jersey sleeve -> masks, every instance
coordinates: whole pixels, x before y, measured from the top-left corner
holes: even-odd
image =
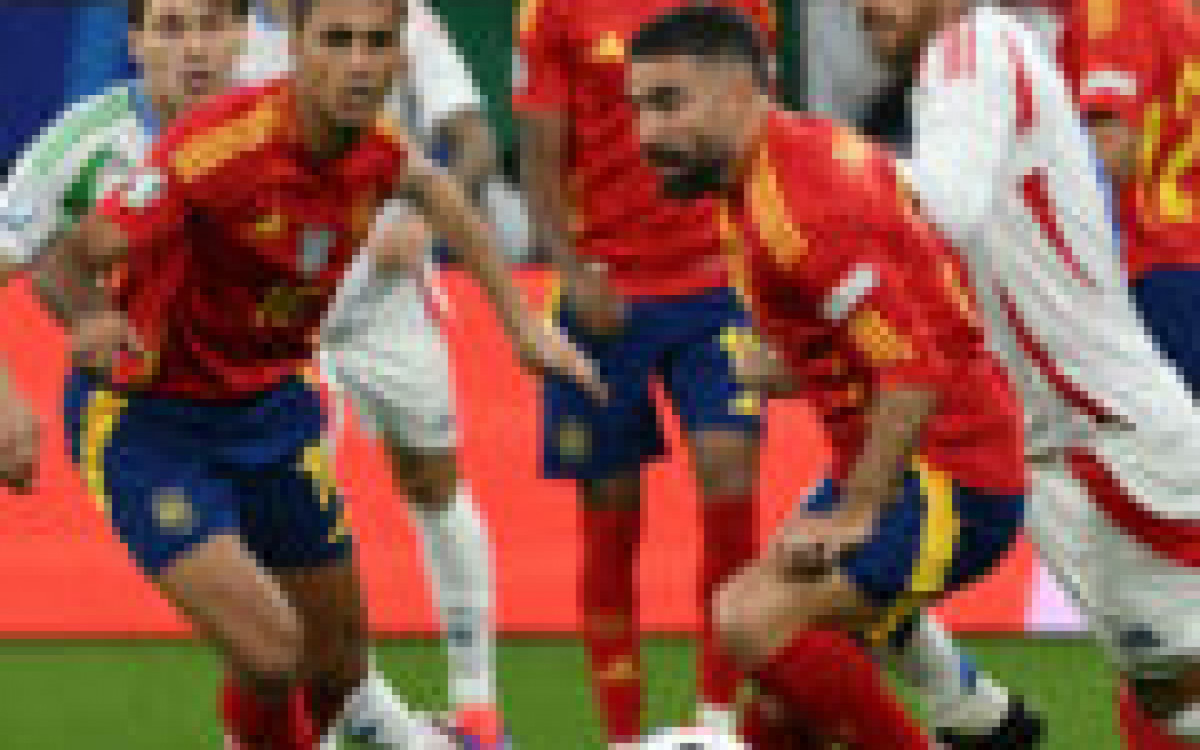
[[[886,389],[904,386],[940,387],[945,371],[945,357],[938,347],[934,328],[938,323],[929,300],[922,300],[905,281],[905,273],[886,248],[891,244],[924,241],[921,237],[907,234],[899,226],[867,228],[846,238],[831,238],[841,249],[812,281],[825,323],[837,329],[847,342],[875,371],[881,387]]]
[[[94,147],[97,134],[87,126],[102,115],[105,109],[111,108],[110,97],[96,97],[69,110],[43,131],[20,155],[0,193],[0,258],[12,265],[24,265],[36,259],[52,239],[71,222],[66,206],[66,193]]]
[[[159,145],[141,166],[136,168],[124,184],[115,188],[100,200],[96,211],[103,217],[117,225],[132,248],[161,242],[183,228],[190,212],[189,202],[186,195],[186,184],[175,176],[169,166],[169,151]]]
[[[913,99],[914,141],[909,170],[923,210],[957,243],[967,239],[988,217],[1000,178],[1012,158],[1018,126],[1018,90],[1014,43],[1000,31],[973,18],[948,31],[928,52]]]
[[[517,22],[517,42],[513,62],[513,107],[519,112],[553,111],[562,109],[567,103],[570,90],[569,75],[570,62],[566,31],[567,11],[557,0],[523,0]]]
[[[450,118],[464,111],[482,109],[483,100],[463,58],[437,14],[427,6],[424,0],[409,0],[410,16],[408,26],[408,42],[412,63],[411,81],[419,103],[419,111],[423,132],[431,132]]]

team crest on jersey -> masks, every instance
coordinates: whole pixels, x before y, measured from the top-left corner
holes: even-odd
[[[165,177],[161,172],[155,169],[147,169],[135,175],[125,198],[126,205],[135,209],[143,208],[160,195],[165,185]]]
[[[610,31],[595,42],[591,49],[591,56],[598,61],[613,62],[624,60],[626,53],[625,41],[615,32]]]
[[[330,251],[336,240],[336,234],[330,229],[323,227],[305,227],[301,235],[301,252],[300,263],[301,271],[307,276],[314,276],[322,272],[328,263]]]
[[[188,532],[192,527],[194,522],[191,502],[182,490],[175,488],[159,490],[155,495],[153,501],[153,511],[156,524],[164,531],[179,534]]]

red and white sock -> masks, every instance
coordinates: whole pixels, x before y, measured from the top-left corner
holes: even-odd
[[[755,670],[754,677],[764,692],[778,699],[816,734],[840,742],[848,750],[868,750],[885,747],[891,750],[930,750],[932,744],[925,732],[887,687],[877,663],[853,640],[837,630],[813,629],[799,633],[766,664]]]
[[[702,521],[703,539],[699,597],[704,615],[697,669],[700,679],[700,723],[711,729],[729,732],[736,723],[735,700],[743,676],[733,660],[723,650],[714,625],[711,602],[715,593],[726,580],[754,558],[757,548],[756,506],[752,495],[733,495],[706,500],[702,506]]]
[[[594,700],[598,703],[611,742],[632,742],[641,735],[642,684],[638,614],[635,579],[641,520],[640,510],[605,508],[584,508],[583,513],[583,569],[581,579],[581,599],[583,610],[585,647],[587,652]]]

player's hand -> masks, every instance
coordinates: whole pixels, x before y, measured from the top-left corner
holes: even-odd
[[[432,233],[426,221],[413,210],[397,215],[390,220],[378,222],[367,241],[366,248],[372,255],[375,268],[382,276],[398,276],[420,277],[423,272],[425,260],[432,240]]]
[[[574,314],[581,326],[591,334],[610,335],[621,330],[625,324],[627,311],[625,300],[616,292],[608,278],[608,273],[603,264],[583,263],[577,269],[573,269],[567,281],[567,299]]]
[[[29,492],[33,488],[40,442],[40,421],[26,400],[10,390],[0,397],[0,483],[20,492]]]
[[[139,337],[124,314],[116,311],[108,310],[87,315],[76,322],[72,337],[74,361],[82,367],[102,372],[109,372],[124,359],[132,358],[145,359],[149,356]]]
[[[520,353],[523,364],[540,377],[551,376],[571,381],[599,402],[606,402],[608,391],[591,359],[581,352],[563,333],[558,326],[548,322],[539,321],[533,324],[520,334]]]
[[[770,542],[766,558],[788,577],[806,578],[827,575],[842,557],[862,544],[869,536],[874,526],[877,514],[872,510],[850,508],[826,514],[800,513],[789,519]]]
[[[777,351],[764,342],[756,342],[734,359],[735,372],[739,382],[748,388],[768,396],[783,396],[796,390],[796,383],[791,371]]]

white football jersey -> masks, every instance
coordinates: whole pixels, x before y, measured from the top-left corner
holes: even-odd
[[[1155,348],[1130,301],[1090,143],[1063,79],[1034,32],[1002,11],[981,5],[941,32],[926,52],[914,97],[914,148],[908,171],[925,213],[956,243],[970,266],[996,348],[1008,362],[1024,392],[1033,451],[1077,444],[1093,431],[1096,412],[1120,418],[1140,445],[1133,456],[1104,456],[1138,498],[1163,516],[1200,517],[1200,420],[1186,386]]]

